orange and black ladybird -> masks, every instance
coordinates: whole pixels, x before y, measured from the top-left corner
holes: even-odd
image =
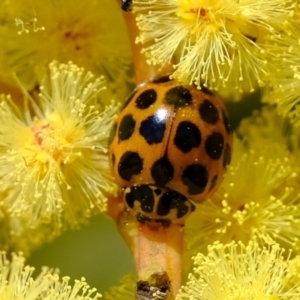
[[[150,81],[142,84],[130,95],[118,117],[111,136],[109,151],[109,156],[112,172],[118,185],[122,188],[125,204],[132,214],[142,223],[151,222],[160,223],[164,226],[168,226],[172,223],[183,223],[187,217],[195,208],[194,203],[201,203],[214,192],[221,182],[226,168],[230,161],[231,157],[232,135],[224,105],[218,97],[209,90],[203,87],[200,91],[195,86],[182,84],[165,76]]]

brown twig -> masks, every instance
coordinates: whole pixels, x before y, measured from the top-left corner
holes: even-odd
[[[128,218],[129,212],[124,211],[118,221],[120,231],[133,251],[137,267],[138,277],[136,299],[141,300],[173,300],[181,284],[182,256],[184,232],[182,224],[172,224],[167,227],[161,225],[149,223],[143,224],[139,223],[135,218]],[[162,67],[153,66],[148,64],[144,55],[141,51],[143,46],[135,42],[136,38],[139,34],[135,19],[135,15],[130,12],[123,12],[131,44],[135,75],[137,85],[160,75],[170,74],[172,70],[172,64],[167,64]],[[118,0],[118,4],[120,5],[120,0]]]
[[[162,66],[157,66],[149,65],[146,60],[145,56],[142,52],[143,45],[135,42],[138,35],[139,31],[136,24],[135,15],[130,12],[123,12],[124,17],[128,32],[132,51],[132,54],[135,72],[135,77],[137,85],[157,76],[163,74],[167,74],[171,73],[172,69],[172,64],[166,64]]]

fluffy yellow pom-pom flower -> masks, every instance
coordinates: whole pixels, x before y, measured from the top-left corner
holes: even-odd
[[[40,220],[61,222],[61,219],[74,226],[90,216],[91,209],[106,210],[106,194],[114,191],[116,186],[112,183],[108,168],[107,147],[110,128],[118,108],[113,105],[106,107],[101,107],[99,100],[99,94],[103,88],[103,78],[93,79],[93,75],[71,63],[67,64],[59,64],[55,62],[50,64],[50,72],[49,79],[42,88],[36,103],[32,98],[26,106],[22,109],[16,106],[9,97],[3,97],[0,106],[0,121],[2,125],[0,129],[0,191],[6,191],[7,195],[2,202],[10,214],[17,216],[30,215],[30,225],[36,225]]]
[[[126,84],[130,83],[132,79],[129,75],[131,55],[129,41],[122,15],[116,1],[104,0],[91,0],[87,3],[80,0],[29,0],[7,0],[5,7],[0,7],[0,22],[0,76],[9,77],[14,71],[27,89],[32,89],[40,82],[47,70],[48,64],[54,60],[64,63],[71,61],[98,76],[104,76],[108,88],[119,96],[121,100],[126,97],[130,90]]]
[[[283,254],[285,250],[276,245],[271,246],[267,248],[261,247],[257,244],[252,242],[246,246],[241,243],[232,242],[226,245],[216,241],[212,246],[209,246],[207,255],[200,253],[194,258],[194,265],[193,272],[189,275],[187,284],[181,290],[175,300],[238,300],[242,299],[261,300],[277,300],[281,299],[292,300],[297,300],[300,296],[300,278],[295,274],[294,265],[299,266],[299,258],[292,260],[285,260]]]
[[[267,34],[275,32],[282,29],[286,21],[293,13],[293,1],[271,0],[193,0],[133,0],[133,8],[137,14],[137,22],[140,32],[137,42],[146,43],[145,50],[149,63],[158,64],[169,62],[175,57],[175,71],[173,75],[176,79],[190,84],[194,83],[200,86],[202,82],[206,86],[216,89],[223,86],[233,87],[240,91],[253,91],[257,85],[263,85],[269,74],[268,62],[271,54],[265,51],[264,38]]]
[[[15,254],[12,255],[12,261],[8,260],[4,252],[0,252],[0,299],[23,300],[34,300],[38,299],[49,300],[69,300],[73,299],[80,300],[95,300],[102,297],[96,290],[95,288],[91,288],[82,277],[80,280],[75,280],[75,284],[73,286],[69,285],[70,279],[69,277],[64,277],[60,279],[57,273],[45,267],[38,275],[35,279],[33,276],[34,268],[27,265],[25,265],[25,260],[22,254],[17,255]]]
[[[263,101],[276,105],[278,113],[290,119],[295,125],[300,126],[300,104],[299,106],[300,98],[300,62],[299,56],[300,46],[300,24],[298,20],[290,24],[285,33],[271,35],[269,48],[268,51],[274,53],[272,76],[267,86],[264,90],[264,94]],[[274,43],[277,45],[274,47]]]

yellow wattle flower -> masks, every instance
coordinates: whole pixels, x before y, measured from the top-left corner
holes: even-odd
[[[91,72],[96,76],[104,76],[106,81],[108,98],[113,94],[121,100],[125,99],[130,90],[128,85],[132,83],[132,79],[130,75],[131,65],[131,58],[129,41],[122,15],[116,1],[102,0],[104,1],[93,0],[89,1],[88,5],[80,0],[46,0],[42,2],[37,0],[7,0],[5,5],[0,11],[0,20],[4,20],[0,23],[0,77],[10,78],[12,73],[16,73],[26,89],[31,90],[40,84],[47,71],[49,63],[54,60],[64,63],[71,61],[75,64]],[[105,103],[107,97],[103,97]]]
[[[50,64],[50,71],[48,79],[43,86],[36,102],[29,98],[29,103],[22,109],[16,106],[9,97],[3,97],[0,106],[0,120],[3,125],[0,129],[0,162],[1,166],[0,175],[0,191],[10,191],[1,203],[7,208],[8,213],[14,216],[30,215],[30,225],[35,226],[41,221],[48,221],[52,220],[59,223],[66,223],[74,226],[88,218],[93,210],[104,211],[106,207],[106,195],[116,190],[109,171],[107,154],[108,139],[112,123],[119,107],[113,104],[106,107],[101,106],[99,96],[104,88],[104,82],[103,78],[94,79],[92,74],[71,63],[65,64],[59,64],[54,62]]]
[[[285,250],[279,246],[275,245],[268,247],[262,247],[251,241],[247,246],[240,242],[231,242],[228,244],[224,244],[217,242],[208,247],[207,256],[199,252],[194,258],[194,264],[193,271],[189,274],[187,282],[182,288],[175,300],[238,300],[242,299],[261,300],[275,300],[284,299],[295,300],[300,298],[300,282],[299,277],[295,273],[295,266],[299,266],[299,257],[293,260],[285,260],[284,255]]]
[[[12,254],[12,261],[8,260],[5,252],[0,252],[0,299],[29,300],[37,300],[35,299],[51,300],[55,299],[62,300],[70,300],[74,299],[81,300],[97,300],[103,296],[97,292],[95,288],[91,288],[86,282],[84,278],[75,281],[74,285],[70,285],[70,278],[67,276],[60,278],[56,271],[50,269],[45,266],[37,276],[33,277],[34,268],[25,264],[25,260],[22,254]]]
[[[208,86],[212,89],[217,89],[226,87],[240,91],[253,91],[258,86],[264,85],[269,75],[269,64],[272,54],[265,51],[264,37],[270,33],[281,31],[293,13],[294,7],[293,1],[267,0],[236,1],[232,0],[215,0],[211,1],[205,0],[133,0],[133,10],[137,15],[137,23],[140,33],[136,41],[145,44],[144,51],[150,64],[161,65],[170,62],[174,62],[174,71],[172,76],[185,83]]]
[[[296,126],[300,126],[300,113],[299,104],[300,96],[299,98],[300,90],[300,60],[298,54],[300,50],[300,25],[298,19],[295,18],[294,22],[291,22],[284,32],[277,34],[272,34],[269,38],[268,51],[273,53],[274,56],[272,60],[272,76],[271,76],[267,86],[264,90],[263,101],[270,104],[275,104],[279,114],[290,119]]]

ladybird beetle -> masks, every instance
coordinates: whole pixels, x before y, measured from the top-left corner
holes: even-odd
[[[132,10],[132,0],[121,0],[121,9],[126,12],[128,12]]]
[[[226,168],[231,158],[232,135],[224,105],[218,97],[204,87],[200,90],[194,86],[182,84],[165,76],[141,84],[129,97],[119,115],[111,135],[109,150],[109,158],[112,172],[118,185],[122,188],[125,204],[128,209],[141,223],[152,222],[159,223],[164,226],[168,226],[172,223],[177,224],[183,223],[187,217],[195,208],[194,203],[201,203],[214,192],[221,182]]]

